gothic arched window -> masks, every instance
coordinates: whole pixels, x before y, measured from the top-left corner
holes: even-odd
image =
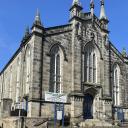
[[[49,90],[52,92],[61,93],[63,91],[62,84],[62,74],[63,70],[62,72],[63,68],[63,53],[60,47],[56,45],[57,46],[55,46],[51,49],[50,56],[51,57],[50,60],[50,86]]]
[[[25,94],[28,94],[29,93],[30,83],[30,71],[31,67],[30,69],[31,65],[31,53],[29,45],[26,50],[26,59],[25,57],[26,62],[25,60],[26,69],[25,74],[26,72],[26,79],[25,90]]]
[[[9,97],[11,100],[12,96],[12,67],[11,65],[10,71],[10,75],[9,88]]]
[[[116,64],[114,65],[113,76],[114,80],[113,81],[113,96],[114,100],[113,98],[114,102],[114,105],[120,105],[120,94],[119,90],[120,92],[119,85],[119,81],[120,73],[120,69],[118,65]]]
[[[17,64],[17,79],[16,83],[17,81],[16,86],[16,102],[20,101],[19,100],[20,92],[20,61],[18,57]]]
[[[85,82],[96,83],[96,52],[95,47],[94,47],[90,45],[88,46],[86,46],[84,54],[84,80]]]
[[[95,84],[96,80],[96,57],[94,52],[93,54],[93,81]]]

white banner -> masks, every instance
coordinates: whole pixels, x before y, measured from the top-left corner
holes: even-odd
[[[67,101],[67,95],[62,93],[60,95],[60,93],[46,92],[45,93],[45,101],[54,102],[66,103]]]

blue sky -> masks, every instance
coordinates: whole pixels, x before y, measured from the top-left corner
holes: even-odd
[[[33,22],[34,18],[37,8],[40,10],[41,16],[42,21],[45,27],[60,25],[68,23],[69,17],[69,9],[72,3],[72,0],[0,0],[0,52],[0,70],[1,70],[11,57],[19,46],[22,38],[23,37],[26,26],[31,26]],[[117,48],[120,52],[124,46],[128,52],[128,44],[127,46],[128,40],[128,0],[122,0],[124,1],[118,0],[105,0],[105,6],[107,17],[108,17],[110,21],[109,25],[110,35],[110,39]],[[89,11],[89,6],[90,0],[81,0],[81,2],[85,12]],[[100,0],[94,0],[95,2],[95,13],[99,18],[100,8]]]

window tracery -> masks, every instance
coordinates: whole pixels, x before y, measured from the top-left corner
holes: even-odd
[[[85,82],[96,83],[96,70],[97,72],[96,67],[96,51],[94,47],[90,45],[85,48],[84,57],[84,67],[85,65],[84,70],[84,80]]]
[[[113,83],[114,81],[113,88],[113,95],[114,101],[114,105],[119,105],[120,103],[120,97],[119,99],[120,95],[119,82],[120,73],[120,69],[118,65],[116,63],[114,66],[114,70],[113,75],[114,79]]]
[[[52,92],[61,93],[63,91],[62,84],[62,80],[63,66],[63,59],[64,59],[62,50],[61,49],[59,46],[54,46],[51,50],[50,56],[51,54],[50,63],[50,91]]]

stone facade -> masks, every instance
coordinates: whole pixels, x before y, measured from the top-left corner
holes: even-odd
[[[128,80],[128,59],[125,53],[126,52],[120,53],[110,41],[108,37],[109,37],[109,32],[107,27],[108,23],[108,20],[103,13],[104,2],[101,0],[101,13],[102,15],[100,19],[95,16],[93,10],[93,3],[90,4],[91,12],[86,13],[82,12],[82,8],[78,0],[74,1],[70,10],[70,14],[71,16],[68,24],[65,25],[46,28],[41,24],[40,18],[38,12],[36,17],[30,33],[27,31],[23,39],[19,48],[0,74],[0,115],[2,119],[11,117],[13,115],[11,112],[17,113],[15,110],[24,110],[27,116],[25,121],[33,122],[33,117],[35,121],[42,118],[54,118],[54,104],[45,101],[45,91],[51,91],[60,90],[58,92],[66,93],[68,96],[68,101],[65,105],[65,115],[70,115],[70,119],[71,123],[83,122],[83,118],[86,119],[100,119],[105,121],[108,120],[128,120],[128,86],[127,88]],[[60,57],[58,62],[56,56]],[[28,127],[33,125],[31,123]],[[58,76],[55,74],[60,73]],[[18,112],[17,116],[20,114]],[[55,59],[54,61],[52,57]]]

